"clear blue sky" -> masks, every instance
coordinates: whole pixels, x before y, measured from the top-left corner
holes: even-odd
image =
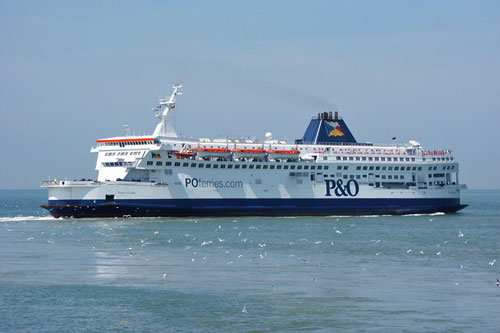
[[[150,110],[161,96],[170,94],[172,82],[183,81],[185,94],[179,97],[174,119],[177,131],[188,137],[255,136],[262,139],[268,130],[277,138],[295,139],[301,137],[312,115],[336,106],[358,140],[388,144],[395,135],[398,142],[416,139],[427,149],[452,149],[461,163],[461,180],[473,188],[500,188],[500,155],[498,151],[500,112],[500,1],[13,1],[0,0],[0,137],[1,141],[0,188],[38,188],[40,180],[53,179],[96,178],[95,155],[88,152],[96,139],[123,134],[123,125],[128,124],[132,130],[151,133],[156,122]]]

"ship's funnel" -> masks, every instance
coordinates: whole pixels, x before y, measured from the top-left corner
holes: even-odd
[[[357,143],[351,132],[344,121],[338,117],[337,113],[335,111],[335,116],[332,120],[331,114],[326,113],[318,114],[318,118],[312,119],[307,128],[302,139],[295,140],[297,144],[324,144],[347,143]]]

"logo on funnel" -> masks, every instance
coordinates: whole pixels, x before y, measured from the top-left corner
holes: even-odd
[[[330,122],[326,121],[325,123],[327,130],[328,136],[344,136],[344,132],[342,130],[340,125],[336,122]]]

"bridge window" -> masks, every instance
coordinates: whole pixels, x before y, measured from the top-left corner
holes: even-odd
[[[147,161],[147,165],[153,165],[153,161]]]
[[[161,166],[162,165],[162,161],[157,161],[156,164],[157,166]]]

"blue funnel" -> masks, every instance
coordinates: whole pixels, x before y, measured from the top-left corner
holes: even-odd
[[[296,144],[338,144],[347,143],[354,144],[358,142],[355,139],[343,119],[339,119],[336,111],[333,118],[332,113],[323,112],[325,113],[318,114],[318,118],[312,119],[307,128],[302,139],[296,140]]]

